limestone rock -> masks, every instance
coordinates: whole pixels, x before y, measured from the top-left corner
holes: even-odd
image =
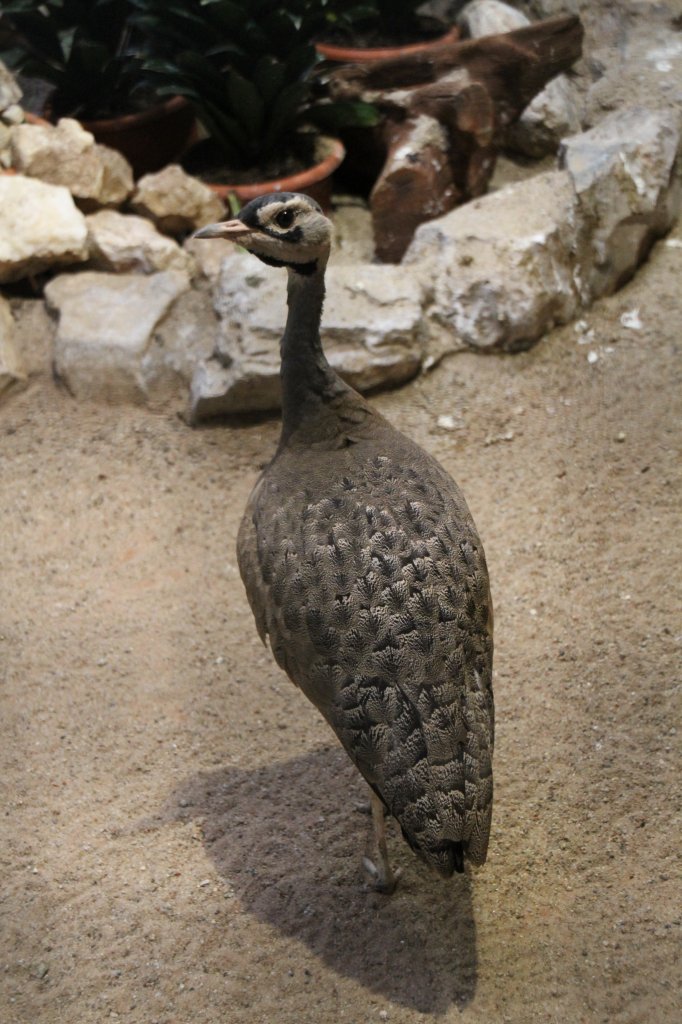
[[[120,206],[133,191],[132,169],[123,156],[116,151],[95,143],[93,135],[87,131],[74,119],[62,118],[56,126],[46,125],[21,124],[12,129],[11,146],[12,166],[22,173],[52,184],[65,186],[84,209]]]
[[[428,314],[432,339],[429,351],[431,359],[467,346],[510,351],[528,347],[555,323],[567,322],[578,309],[579,299],[573,277],[573,255],[576,238],[574,211],[575,198],[568,173],[552,171],[512,185],[467,204],[419,228],[403,262],[425,277],[433,295]]]
[[[22,97],[23,93],[16,80],[4,63],[0,60],[0,113],[4,112],[7,108],[18,104]]]
[[[153,333],[152,343],[143,356],[141,369],[147,393],[152,401],[157,402],[174,397],[180,392],[185,399],[196,368],[210,358],[216,347],[218,327],[218,321],[208,291],[194,288],[180,295]]]
[[[0,167],[9,168],[11,164],[10,141],[11,135],[10,128],[0,120]]]
[[[509,5],[498,0],[473,0],[462,8],[456,20],[466,36],[476,38],[501,33],[505,33],[529,24],[529,19],[522,13]]]
[[[285,276],[265,267],[254,256],[235,252],[225,259],[216,290],[215,306],[220,322],[215,354],[197,366],[192,383],[190,412],[193,422],[220,414],[273,409],[280,406],[279,363],[279,344],[286,316]],[[420,367],[424,341],[421,308],[421,287],[416,279],[395,266],[367,265],[334,265],[327,276],[327,293],[322,329],[322,341],[329,361],[344,378],[361,391],[412,378]]]
[[[148,275],[131,274],[117,275],[88,271],[75,275],[61,275],[45,288],[45,298],[51,310],[59,314],[59,322],[55,344],[55,371],[76,397],[114,402],[130,401],[139,402],[147,397],[143,360],[151,344],[153,332],[174,302],[189,286],[188,276],[175,270]]]
[[[567,75],[558,75],[534,98],[516,122],[508,127],[505,133],[505,142],[509,148],[534,158],[539,158],[549,153],[555,153],[561,140],[566,136],[580,130],[581,124],[577,91]],[[474,0],[463,8],[458,17],[458,22],[466,34],[473,38],[512,31],[532,23],[523,13],[498,0]],[[567,9],[557,13],[569,13]]]
[[[21,360],[28,375],[52,375],[53,351],[56,328],[55,320],[48,311],[41,295],[39,298],[16,298],[12,300],[12,310],[15,326],[15,337],[19,339],[21,344],[20,353]]]
[[[155,222],[159,230],[171,235],[183,235],[209,223],[221,220],[225,215],[225,207],[212,190],[199,180],[189,175],[178,165],[170,165],[157,173],[145,175],[138,182],[131,204],[135,211]]]
[[[633,108],[613,113],[591,130],[563,141],[560,159],[572,182],[577,196],[579,217],[583,226],[580,253],[582,298],[586,304],[596,297],[615,290],[630,277],[655,240],[669,230],[679,213],[682,197],[679,167],[681,136],[678,115],[672,111]]]
[[[182,242],[182,249],[187,252],[194,261],[198,270],[203,276],[212,281],[218,277],[225,258],[232,255],[234,251],[234,245],[225,239],[194,239],[191,235]]]
[[[559,75],[548,83],[544,90],[532,100],[518,121],[508,127],[505,134],[505,143],[508,148],[533,158],[540,158],[550,153],[555,154],[561,141],[565,136],[581,131],[580,107],[577,92],[571,80],[565,75]]]
[[[87,258],[87,230],[84,218],[74,204],[72,197],[66,188],[48,184],[19,175],[0,176],[0,282],[14,281],[56,266],[80,262]]]
[[[2,112],[2,120],[7,124],[12,126],[23,123],[25,116],[23,108],[18,104],[12,104],[4,109]]]
[[[164,270],[179,270],[191,273],[194,268],[194,262],[190,254],[182,249],[175,241],[159,233],[149,221],[136,215],[124,214],[111,210],[101,210],[86,217],[90,250],[90,262],[96,269],[115,272],[134,272],[148,274]]]
[[[7,300],[0,296],[0,400],[9,388],[26,381],[27,375],[25,367],[15,343],[15,331],[13,317]]]

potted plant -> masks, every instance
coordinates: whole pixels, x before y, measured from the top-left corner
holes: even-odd
[[[366,0],[362,3],[352,0],[315,0],[321,17],[316,44],[319,53],[328,60],[359,63],[398,57],[411,53],[423,52],[460,38],[457,26],[449,26],[438,19],[423,14],[420,10],[424,5],[423,0]],[[305,6],[307,0],[300,0]]]
[[[142,72],[142,63],[150,51],[150,42],[136,29],[131,20],[135,10],[130,0],[44,0],[39,5],[32,0],[10,0],[0,6],[0,27],[6,48],[0,55],[7,65],[27,78],[39,80],[47,85],[47,110],[36,111],[54,120],[66,116],[77,118],[100,142],[118,149],[129,159],[137,175],[159,168],[179,154],[187,143],[194,126],[193,112],[187,101],[177,96],[160,101]]]
[[[343,145],[323,132],[334,132],[342,123],[377,120],[376,110],[364,103],[330,103],[320,95],[312,70],[318,59],[311,37],[319,16],[314,4],[302,4],[299,12],[267,0],[191,0],[170,7],[165,0],[133,0],[138,12],[136,24],[155,41],[156,55],[146,60],[143,67],[154,80],[157,93],[180,94],[190,100],[207,137],[192,148],[183,160],[186,170],[203,178],[224,196],[234,192],[243,202],[267,191],[306,191],[324,204],[330,200],[329,177],[344,156]]]

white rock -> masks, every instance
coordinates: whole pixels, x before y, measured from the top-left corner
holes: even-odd
[[[14,323],[9,303],[0,295],[0,399],[11,386],[26,382],[27,372],[16,345]]]
[[[86,217],[90,250],[90,262],[96,269],[118,272],[135,272],[148,274],[164,270],[180,270],[191,274],[195,266],[192,257],[173,240],[157,231],[151,222],[141,217],[110,210],[102,210]]]
[[[185,399],[197,366],[210,359],[215,349],[217,341],[218,323],[208,291],[192,289],[180,295],[153,333],[152,343],[143,356],[141,367],[147,393],[153,401],[159,401],[181,393]]]
[[[214,356],[197,367],[192,384],[191,415],[194,421],[219,414],[272,409],[280,407],[279,344],[286,317],[286,273],[273,271],[249,254],[235,252],[224,261],[216,290],[215,307],[221,322]],[[340,265],[332,265],[327,274],[327,290],[321,335],[327,357],[336,370],[357,389],[366,390],[384,384],[401,382],[413,376],[420,368],[424,341],[421,307],[421,288],[414,275],[409,276],[398,267],[387,265]]]
[[[680,209],[682,193],[677,157],[680,151],[681,133],[677,114],[672,111],[633,108],[615,112],[589,131],[565,140],[560,155],[561,163],[571,177],[578,200],[578,215],[582,223],[582,234],[580,258],[582,264],[583,300],[587,303],[597,296],[612,292],[628,279],[645,256],[654,240],[667,232],[674,222]]]
[[[577,90],[566,75],[559,75],[548,83],[546,87],[534,98],[516,123],[510,126],[505,133],[506,143],[510,148],[536,158],[556,151],[562,138],[580,130],[581,124]],[[498,0],[474,0],[463,8],[457,19],[466,34],[473,38],[512,31],[530,24],[530,20],[521,12]]]
[[[639,331],[642,330],[643,325],[640,316],[639,308],[635,308],[625,312],[621,315],[620,320],[621,324],[626,328]]]
[[[12,303],[12,310],[15,326],[15,337],[19,339],[21,344],[20,356],[24,367],[29,376],[41,374],[52,376],[53,348],[56,326],[54,319],[49,313],[41,295],[41,298],[15,298]]]
[[[234,244],[224,239],[196,239],[190,235],[182,242],[182,247],[193,259],[199,272],[205,277],[212,281],[218,278],[224,259],[234,254]]]
[[[7,108],[18,104],[22,97],[22,91],[13,75],[2,61],[0,61],[0,113],[5,111]]]
[[[162,232],[173,235],[180,235],[193,231],[206,224],[221,220],[225,215],[225,205],[207,185],[186,173],[179,165],[170,165],[157,173],[145,175],[138,182],[131,204],[135,211],[152,220]]]
[[[508,32],[530,24],[529,19],[522,13],[509,5],[498,0],[474,0],[464,6],[457,17],[457,22],[468,37],[477,38],[489,35]]]
[[[428,312],[432,338],[429,354],[437,356],[469,345],[477,348],[514,350],[527,347],[556,323],[567,322],[578,309],[578,295],[573,276],[573,251],[575,244],[574,194],[568,174],[554,171],[519,182],[453,210],[445,216],[420,226],[403,261],[424,277],[432,291],[432,302]]]
[[[93,135],[87,131],[74,119],[63,117],[56,126],[21,124],[12,129],[10,146],[13,167],[22,173],[49,183],[67,187],[76,200],[86,209],[108,206],[120,206],[133,191],[132,169],[123,156],[115,150],[96,144]]]
[[[20,175],[0,176],[0,282],[13,281],[52,267],[79,262],[87,258],[87,230],[84,217],[76,207],[67,188],[47,184]]]
[[[102,400],[114,403],[126,401],[140,402],[146,398],[146,382],[143,367],[144,357],[151,344],[154,330],[176,300],[189,286],[188,276],[175,270],[149,275],[114,275],[88,271],[75,275],[61,275],[45,288],[45,297],[49,307],[60,315],[55,345],[55,371],[76,397]]]
[[[22,123],[25,118],[24,109],[18,104],[12,104],[4,109],[2,112],[2,119],[6,124],[14,126]]]
[[[11,165],[11,155],[9,147],[11,135],[11,129],[0,120],[0,166],[4,168],[9,168]]]
[[[549,153],[556,153],[561,140],[566,136],[581,131],[580,105],[577,92],[574,85],[566,75],[558,75],[535,97],[524,111],[518,121],[508,127],[505,133],[505,142],[509,148],[534,158],[539,158]]]

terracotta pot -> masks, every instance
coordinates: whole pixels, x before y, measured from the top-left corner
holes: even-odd
[[[320,142],[328,149],[324,158],[307,170],[275,180],[245,184],[227,184],[206,182],[221,199],[227,201],[230,194],[234,194],[243,203],[271,192],[303,192],[316,200],[325,211],[331,207],[332,183],[332,175],[345,157],[345,148],[339,140],[320,136]]]
[[[195,115],[191,104],[183,97],[177,96],[141,112],[112,118],[81,121],[83,127],[94,135],[97,142],[117,150],[125,156],[131,165],[136,178],[146,173],[158,170],[177,159],[193,140],[195,129]]]
[[[387,59],[394,59],[412,54],[427,53],[433,50],[437,50],[440,46],[454,43],[458,41],[460,34],[458,26],[452,26],[444,35],[425,41],[400,46],[372,48],[354,48],[322,43],[315,44],[318,53],[325,58],[332,61],[354,63],[367,63]]]

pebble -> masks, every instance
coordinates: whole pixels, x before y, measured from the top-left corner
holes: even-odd
[[[437,426],[443,430],[452,431],[459,429],[461,429],[461,424],[458,423],[452,415],[445,414],[447,415],[442,415],[437,418]]]
[[[635,308],[625,312],[621,315],[620,320],[621,324],[628,329],[641,330],[643,325],[639,313],[639,308]]]
[[[599,359],[599,356],[597,352],[593,350],[588,352],[587,359],[588,363],[593,365],[597,363]]]

